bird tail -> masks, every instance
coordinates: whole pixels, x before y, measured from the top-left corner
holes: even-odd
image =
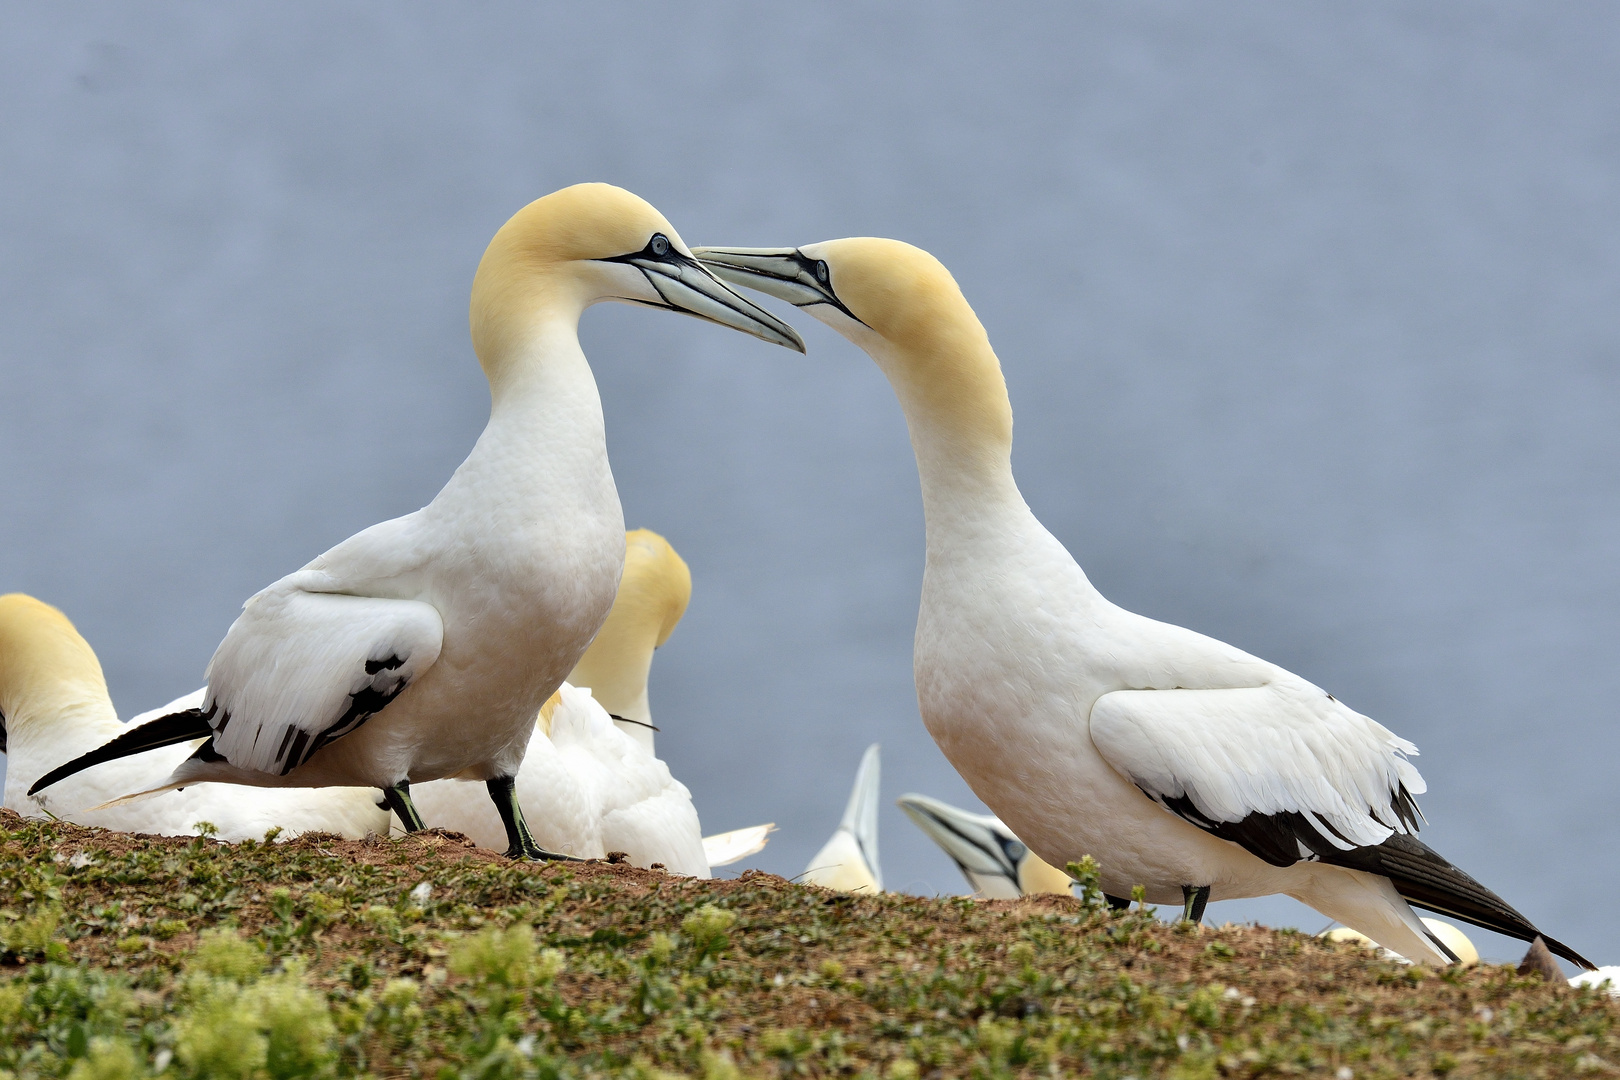
[[[1322,853],[1323,860],[1389,878],[1401,896],[1413,905],[1529,943],[1541,936],[1550,951],[1589,971],[1596,967],[1576,951],[1539,931],[1533,924],[1489,889],[1452,864],[1415,837],[1397,832],[1381,845],[1344,852]]]
[[[199,707],[162,716],[125,732],[99,747],[46,773],[30,787],[28,794],[32,795],[87,768],[120,758],[213,735],[213,731]]]

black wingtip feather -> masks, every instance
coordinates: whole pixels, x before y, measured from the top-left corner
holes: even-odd
[[[1411,835],[1395,834],[1382,844],[1348,851],[1320,852],[1322,861],[1388,877],[1404,899],[1413,905],[1530,943],[1540,935],[1551,951],[1588,971],[1596,966],[1569,947],[1544,934],[1497,895]]]
[[[195,708],[163,716],[125,732],[102,746],[48,772],[29,788],[29,796],[83,770],[105,762],[147,751],[212,735],[213,731],[200,709]]]

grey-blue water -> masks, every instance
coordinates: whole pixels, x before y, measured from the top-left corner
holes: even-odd
[[[1291,667],[1422,746],[1428,841],[1599,963],[1620,960],[1616,680],[1620,625],[1620,9],[1605,4],[1400,2],[1355,4],[511,4],[7,5],[0,24],[0,591],[24,589],[64,608],[97,649],[126,716],[191,689],[243,598],[358,529],[426,503],[469,449],[486,416],[487,390],[466,338],[471,273],[492,231],[524,202],[576,180],[612,180],[653,200],[692,243],[795,244],[855,233],[897,236],[929,248],[951,266],[999,347],[1017,416],[1016,470],[1027,499],[1108,596],[1129,608],[1200,629]],[[918,486],[899,410],[874,364],[803,316],[808,358],[697,321],[607,304],[584,318],[628,522],[666,533],[693,568],[691,611],[654,668],[661,749],[713,831],[773,819],[782,828],[755,866],[795,874],[835,825],[862,747],[881,740],[888,797],[913,789],[976,806],[919,723],[909,662],[923,548]],[[886,880],[896,889],[960,891],[956,870],[891,804],[882,820]],[[1291,901],[1216,904],[1210,917],[1324,923]],[[1480,934],[1487,955],[1517,957],[1519,945]]]

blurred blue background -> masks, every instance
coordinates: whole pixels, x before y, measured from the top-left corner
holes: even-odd
[[[610,180],[649,198],[693,244],[791,245],[855,233],[897,236],[931,249],[954,271],[1002,355],[1017,418],[1016,472],[1030,504],[1116,603],[1217,636],[1294,669],[1422,746],[1429,842],[1597,962],[1620,960],[1620,929],[1604,902],[1620,889],[1614,650],[1620,642],[1620,184],[1620,9],[1604,4],[1397,2],[1352,4],[507,4],[7,5],[0,19],[0,588],[28,591],[63,608],[98,650],[124,716],[192,689],[243,598],[356,530],[426,503],[467,452],[486,418],[487,390],[466,338],[467,289],[485,242],[528,200],[577,180]],[[976,806],[918,721],[909,662],[923,551],[918,486],[899,409],[874,365],[819,323],[794,315],[811,348],[804,358],[696,321],[606,304],[583,320],[628,523],[664,532],[693,568],[695,598],[653,672],[660,750],[694,794],[708,832],[774,819],[782,828],[753,866],[795,875],[835,826],[863,746],[884,744],[883,870],[892,889],[961,891],[954,867],[891,804],[909,789]],[[1210,917],[1320,927],[1325,920],[1287,900],[1215,904]],[[1485,954],[1516,958],[1522,946],[1480,934]]]

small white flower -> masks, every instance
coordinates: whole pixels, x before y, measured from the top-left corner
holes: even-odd
[[[1482,1022],[1489,1023],[1494,1017],[1494,1012],[1489,1006],[1482,1006],[1476,1011],[1476,1015]]]
[[[95,865],[94,859],[85,852],[81,851],[74,854],[68,861],[68,865],[74,869],[79,869],[88,866]]]
[[[172,1061],[173,1057],[173,1053],[171,1049],[167,1048],[162,1048],[157,1051],[153,1058],[153,1071],[160,1073],[167,1068]]]
[[[1347,1066],[1341,1066],[1335,1073],[1336,1080],[1353,1080],[1353,1071]]]
[[[426,903],[431,897],[433,893],[433,887],[430,883],[423,881],[414,887],[409,894],[411,901],[420,906]]]
[[[1228,987],[1224,992],[1223,997],[1228,1000],[1238,1000],[1242,995],[1236,988]]]
[[[515,1048],[520,1055],[527,1058],[533,1056],[536,1041],[536,1037],[532,1033],[524,1036],[515,1044]]]
[[[784,975],[778,972],[773,979],[773,985],[777,987],[784,986],[786,981]]]
[[[1242,996],[1240,1003],[1244,1008],[1255,1006],[1257,999],[1251,996]]]
[[[1181,1033],[1176,1036],[1176,1043],[1179,1051],[1185,1052],[1189,1049],[1191,1041],[1187,1034]]]

